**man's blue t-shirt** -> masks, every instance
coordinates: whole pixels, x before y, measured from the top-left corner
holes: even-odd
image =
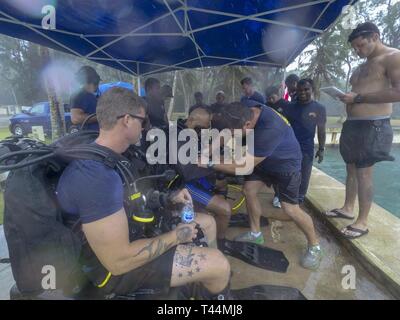
[[[256,168],[267,173],[287,173],[296,172],[301,170],[301,164],[302,156],[300,148],[293,131],[287,120],[277,112],[269,107],[262,107],[262,111],[254,129],[254,156],[259,157],[267,157]]]
[[[263,95],[256,91],[254,91],[254,93],[250,96],[242,96],[241,98],[241,102],[242,102],[247,99],[247,100],[251,100],[256,101],[262,104],[265,104],[265,97],[264,99]]]
[[[122,181],[120,177],[116,171],[100,162],[92,160],[75,160],[69,164],[62,174],[57,187],[57,198],[62,209],[70,220],[76,220],[80,218],[82,223],[90,223],[108,216],[120,210],[123,206],[124,191]]]
[[[96,113],[97,101],[95,94],[88,92],[85,90],[81,90],[75,95],[71,98],[71,109],[76,108],[80,109],[84,112],[89,115]],[[86,124],[85,129],[94,130],[99,130],[99,128],[98,123],[90,123]]]
[[[303,153],[307,153],[313,156],[314,150],[314,139],[316,131],[316,127],[321,125],[325,125],[326,121],[326,111],[324,106],[315,101],[311,101],[310,103],[304,104],[299,103],[299,100],[292,103],[285,109],[283,114],[287,117],[293,129],[300,146]]]

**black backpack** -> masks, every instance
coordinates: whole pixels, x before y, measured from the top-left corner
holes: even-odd
[[[94,141],[98,134],[94,131],[82,131],[63,137],[48,147],[32,142],[21,147],[19,151],[15,148],[9,153],[3,151],[3,155],[0,155],[0,170],[4,171],[14,166],[18,162],[22,167],[15,170],[11,170],[7,178],[4,196],[4,229],[10,256],[12,272],[18,288],[23,294],[39,294],[44,290],[42,282],[48,271],[48,265],[55,268],[56,289],[62,289],[66,295],[77,291],[85,284],[85,280],[80,270],[79,259],[81,252],[82,242],[79,236],[63,223],[62,212],[57,202],[55,191],[59,179],[63,171],[73,157],[68,160],[69,148],[76,146],[85,146]],[[113,154],[103,157],[87,152],[77,158],[105,161],[109,164],[116,160]],[[10,139],[0,145],[6,148],[10,143]],[[25,154],[25,158],[21,161],[21,157]]]

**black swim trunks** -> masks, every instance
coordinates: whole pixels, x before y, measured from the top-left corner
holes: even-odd
[[[267,173],[260,170],[256,168],[252,174],[245,177],[245,181],[262,181],[268,186],[274,185],[279,193],[279,197],[280,201],[292,204],[299,204],[299,190],[301,182],[301,173],[300,171],[284,173]]]
[[[354,164],[358,168],[366,168],[371,166],[380,161],[392,161],[395,159],[390,154],[393,137],[393,133],[389,118],[385,119],[377,120],[348,120],[344,122],[340,140],[340,152],[346,164]]]
[[[151,289],[164,294],[168,293],[172,275],[173,261],[176,249],[176,247],[170,249],[163,254],[146,264],[129,272],[119,276],[111,276],[106,282],[102,288],[97,290],[99,290],[105,295],[113,294],[124,295],[131,293],[139,289]]]

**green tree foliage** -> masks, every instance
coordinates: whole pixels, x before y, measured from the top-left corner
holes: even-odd
[[[42,100],[46,95],[40,80],[41,65],[41,61],[38,48],[39,46],[29,42],[16,39],[10,37],[2,36],[0,43],[0,76],[7,87],[11,88],[14,90],[17,102],[21,105],[29,105],[34,101],[36,102]]]
[[[348,36],[351,30],[345,29],[342,23],[344,17],[340,17],[336,23],[325,33],[314,41],[297,59],[298,67],[297,73],[304,77],[309,77],[313,79],[316,85],[316,98],[327,98],[319,95],[318,89],[323,86],[334,85],[346,91],[350,91],[349,81],[351,74],[355,67],[364,61],[356,56],[347,41]],[[353,22],[360,23],[367,21],[372,21],[380,27],[382,41],[389,46],[399,48],[400,44],[400,1],[392,0],[361,0],[354,5],[355,15]],[[337,104],[337,108],[336,114],[343,114],[344,110],[342,105]]]

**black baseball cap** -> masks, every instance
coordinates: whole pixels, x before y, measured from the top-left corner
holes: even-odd
[[[360,36],[369,34],[376,33],[379,35],[380,35],[380,31],[378,27],[373,23],[371,22],[364,22],[366,23],[359,24],[351,33],[348,38],[348,42],[350,42]]]

